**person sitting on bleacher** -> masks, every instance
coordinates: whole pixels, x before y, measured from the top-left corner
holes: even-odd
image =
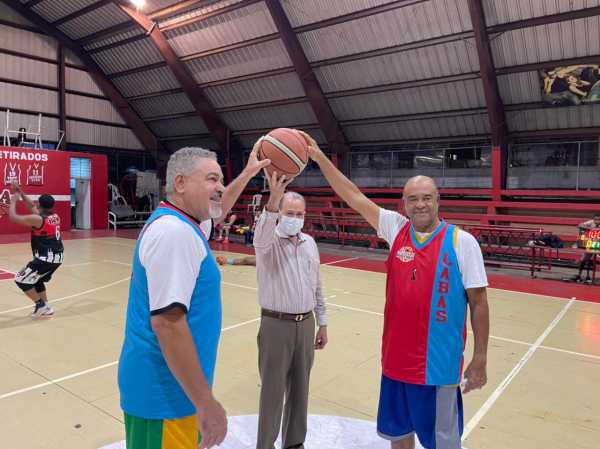
[[[593,254],[590,252],[585,252],[581,257],[578,267],[578,274],[573,277],[571,281],[579,282],[583,282],[582,275],[583,270],[591,264]],[[585,222],[579,224],[578,227],[580,232],[591,229],[600,229],[600,212],[595,214],[592,219]],[[590,282],[589,275],[589,270],[585,282]],[[592,269],[596,269],[593,266]]]

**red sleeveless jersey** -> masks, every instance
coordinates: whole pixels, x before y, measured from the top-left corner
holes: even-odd
[[[64,249],[60,233],[60,226],[61,222],[60,217],[54,213],[52,214],[41,214],[43,221],[41,227],[36,229],[32,229],[31,234],[31,245],[34,258],[51,263],[62,263],[63,259],[63,253]]]
[[[462,369],[462,361],[466,332],[466,311],[467,299],[453,243],[454,235],[458,230],[455,226],[442,222],[434,232],[423,241],[419,241],[411,224],[406,224],[399,232],[392,246],[387,262],[386,299],[382,351],[382,362],[383,374],[392,379],[408,383],[428,385],[450,385],[459,383]]]

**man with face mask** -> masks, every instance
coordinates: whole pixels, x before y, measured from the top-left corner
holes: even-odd
[[[303,449],[307,430],[309,379],[314,357],[314,350],[323,349],[327,343],[327,331],[326,310],[319,272],[320,260],[317,246],[313,238],[301,232],[306,208],[304,197],[294,192],[283,193],[290,181],[274,172],[269,178],[270,194],[268,202],[256,225],[254,239],[258,284],[258,293],[262,317],[258,336],[259,368],[261,380],[257,449],[273,449],[281,427],[283,449]],[[315,315],[318,327],[315,337]]]
[[[415,433],[425,449],[460,449],[463,424],[462,398],[460,389],[466,333],[467,306],[470,310],[474,341],[473,358],[464,372],[465,392],[481,388],[486,384],[487,348],[489,332],[489,313],[486,293],[487,279],[480,247],[473,236],[439,218],[439,193],[433,179],[425,176],[416,176],[408,180],[402,193],[406,215],[379,207],[337,169],[308,134],[303,134],[309,145],[309,155],[317,164],[337,195],[364,218],[391,247],[387,263],[386,299],[382,345],[382,370],[377,429],[380,436],[390,441],[392,449],[415,449]]]

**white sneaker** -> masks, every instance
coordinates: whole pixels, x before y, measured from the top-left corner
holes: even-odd
[[[39,306],[36,304],[34,308],[34,310],[31,315],[32,318],[47,317],[51,316],[55,313],[54,312],[51,306],[47,303],[46,302],[43,306]]]

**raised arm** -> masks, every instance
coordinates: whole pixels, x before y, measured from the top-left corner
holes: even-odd
[[[338,170],[322,151],[314,139],[306,133],[301,132],[309,144],[309,155],[319,166],[323,174],[337,195],[356,211],[377,231],[379,231],[379,218],[380,208],[372,201],[363,194],[356,185],[349,180],[345,175]]]
[[[23,192],[18,183],[14,183],[13,185],[13,189],[17,195],[20,195],[21,199],[32,214],[39,214],[39,210],[37,207],[29,197]]]
[[[279,204],[285,192],[286,186],[294,179],[286,180],[285,175],[278,177],[275,171],[271,176],[267,175],[270,191],[269,199],[263,212],[256,223],[253,240],[254,247],[257,254],[265,254],[269,252],[275,240],[275,232],[278,216]]]
[[[13,222],[20,225],[24,226],[33,227],[39,228],[42,224],[43,220],[41,216],[36,214],[26,215],[21,215],[17,214],[16,209],[16,204],[19,198],[19,193],[14,193],[16,194],[11,195],[11,199],[9,207],[9,219]]]
[[[250,180],[264,168],[270,164],[270,159],[259,161],[257,157],[260,139],[255,144],[251,152],[246,166],[239,176],[234,179],[226,188],[222,196],[222,203],[223,211],[221,216],[213,221],[217,224],[223,222],[229,212],[235,204],[240,195]]]

